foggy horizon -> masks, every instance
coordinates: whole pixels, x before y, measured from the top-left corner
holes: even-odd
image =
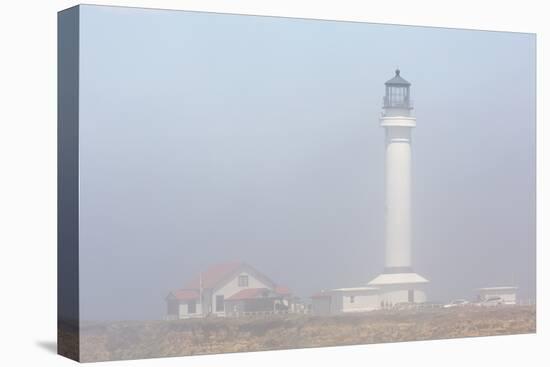
[[[412,133],[412,269],[429,279],[427,301],[446,302],[458,298],[473,299],[477,287],[518,285],[518,299],[535,299],[535,35],[528,34],[252,16],[83,5],[81,9],[80,58],[80,310],[81,320],[162,319],[165,311],[164,297],[172,290],[179,289],[212,264],[242,260],[306,301],[312,294],[323,289],[364,286],[384,269],[384,131],[379,125],[384,85],[398,67],[410,84],[417,126]]]

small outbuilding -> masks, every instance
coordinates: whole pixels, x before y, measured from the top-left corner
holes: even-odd
[[[479,288],[477,297],[479,302],[486,302],[490,301],[494,299],[500,299],[502,304],[513,305],[517,304],[517,293],[518,287],[512,286],[500,286],[498,287],[491,287]]]
[[[324,315],[346,313],[371,311],[379,308],[379,289],[374,287],[356,287],[354,288],[343,288],[327,290],[316,293],[312,297],[312,313],[318,315]]]

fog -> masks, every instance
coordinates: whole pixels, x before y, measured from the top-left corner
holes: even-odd
[[[157,319],[165,315],[164,297],[210,265],[227,261],[244,261],[305,299],[320,289],[365,285],[384,268],[384,132],[379,123],[384,84],[399,66],[402,76],[410,82],[418,125],[413,132],[413,268],[429,280],[428,300],[444,302],[454,298],[472,298],[478,286],[519,285],[519,299],[535,298],[535,35],[527,34],[262,17],[106,7],[82,6],[80,41],[80,309],[82,320]]]

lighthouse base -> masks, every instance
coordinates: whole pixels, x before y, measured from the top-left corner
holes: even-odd
[[[391,308],[398,304],[407,303],[421,303],[426,302],[426,286],[429,282],[428,280],[418,274],[411,272],[404,273],[382,273],[370,282],[368,284],[369,287],[377,287],[379,291],[380,308]]]

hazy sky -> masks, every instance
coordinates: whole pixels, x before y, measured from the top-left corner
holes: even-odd
[[[80,219],[81,319],[161,318],[165,313],[164,296],[212,263],[242,259],[304,298],[321,289],[364,285],[382,271],[384,264],[384,130],[378,125],[384,86],[398,65],[404,78],[410,81],[418,127],[413,132],[413,268],[431,281],[428,296],[431,302],[473,297],[478,286],[519,285],[521,298],[535,297],[535,35],[446,29],[138,9],[85,6],[81,7],[80,102]]]

